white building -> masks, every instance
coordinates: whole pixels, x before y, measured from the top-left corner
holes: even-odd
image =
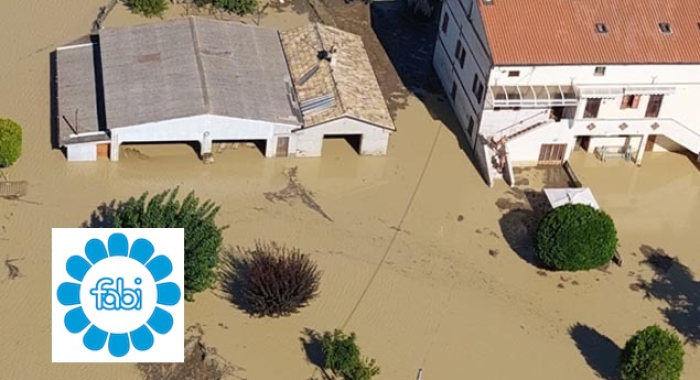
[[[324,137],[334,136],[353,137],[357,142],[358,154],[381,155],[386,153],[390,134],[395,128],[360,37],[331,27],[313,24],[280,34],[275,30],[234,23],[189,17],[184,19],[100,31],[99,35],[58,48],[56,52],[56,86],[57,108],[55,113],[58,145],[65,149],[68,161],[95,161],[100,155],[118,162],[121,145],[142,142],[198,142],[202,157],[212,153],[212,144],[218,142],[262,142],[264,156],[320,156]]]
[[[700,154],[700,118],[697,102],[700,97],[700,2],[695,0],[658,1],[562,0],[444,0],[442,9],[439,36],[434,57],[434,65],[457,116],[480,163],[480,168],[490,185],[499,177],[513,184],[513,165],[548,164],[565,162],[575,146],[600,155],[618,154],[641,164],[645,150],[666,151],[686,150],[695,155]]]

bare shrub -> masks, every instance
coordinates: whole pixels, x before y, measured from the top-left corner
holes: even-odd
[[[267,316],[276,317],[289,315],[308,305],[308,303],[318,295],[319,284],[321,275],[315,263],[307,255],[303,254],[297,248],[289,248],[273,243],[256,242],[254,249],[248,250],[239,249],[236,254],[229,254],[228,261],[228,266],[224,275],[225,290],[230,294],[234,303],[251,315],[260,317]]]

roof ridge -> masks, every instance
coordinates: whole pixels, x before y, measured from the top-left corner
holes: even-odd
[[[333,66],[330,65],[330,62],[328,62],[331,80],[333,81],[333,89],[336,100],[342,114],[347,114],[347,110],[344,105],[338,87],[338,83],[336,79]],[[322,35],[318,29],[319,25],[326,26],[316,22],[314,25],[314,29],[321,45],[321,47],[325,52],[326,49]]]
[[[194,51],[194,53],[197,65],[200,82],[200,86],[202,91],[202,96],[204,107],[204,113],[207,114],[211,113],[211,105],[209,96],[208,91],[208,86],[201,56],[201,54],[195,23],[195,18],[192,16],[188,16]]]

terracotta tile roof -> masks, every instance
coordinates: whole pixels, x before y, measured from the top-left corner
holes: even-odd
[[[298,98],[299,103],[303,105],[306,101],[326,95],[331,95],[336,99],[332,107],[316,112],[302,112],[305,127],[311,126],[345,116],[363,120],[379,126],[394,130],[395,128],[372,67],[360,36],[321,24],[311,24],[279,33]],[[336,47],[336,67],[331,67],[329,62],[318,58],[319,51]],[[306,81],[300,80],[318,63],[318,70]]]
[[[542,64],[622,64],[645,63],[700,63],[700,1],[696,0],[494,0],[492,5],[484,5],[483,0],[475,0],[479,4],[495,65]],[[672,32],[664,35],[660,30],[659,23],[669,23]],[[608,30],[607,34],[599,34],[596,30],[596,23],[604,23]]]

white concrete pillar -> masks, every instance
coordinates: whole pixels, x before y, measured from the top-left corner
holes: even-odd
[[[637,153],[635,160],[635,162],[637,166],[641,166],[642,160],[647,142],[648,140],[648,136],[649,135],[645,134],[641,137]]]
[[[212,151],[212,142],[211,135],[209,131],[205,131],[207,132],[204,132],[202,140],[200,142],[200,156],[202,156],[207,153],[211,153]]]
[[[275,155],[276,149],[276,145],[277,141],[275,136],[274,136],[272,137],[271,137],[266,140],[265,149],[265,157],[274,157]]]
[[[120,142],[117,134],[113,133],[111,138],[110,147],[110,161],[114,162],[118,162],[119,160],[119,154]]]

